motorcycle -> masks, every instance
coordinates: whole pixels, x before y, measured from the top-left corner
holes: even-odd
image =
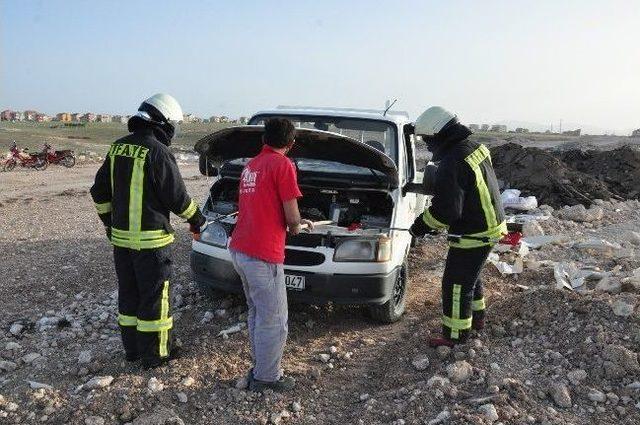
[[[3,171],[11,171],[18,165],[25,168],[33,168],[39,171],[45,170],[48,165],[46,158],[42,156],[29,154],[26,150],[19,150],[16,143],[14,140],[10,150],[10,157],[5,162],[3,166]]]
[[[53,149],[51,145],[45,142],[42,153],[45,157],[48,162],[52,164],[56,164],[61,165],[67,168],[72,168],[76,163],[76,158],[73,150],[57,150]]]

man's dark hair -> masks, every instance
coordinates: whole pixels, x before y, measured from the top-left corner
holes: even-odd
[[[296,131],[294,126],[290,120],[283,118],[274,118],[268,119],[265,123],[264,143],[275,148],[283,148],[293,143]]]

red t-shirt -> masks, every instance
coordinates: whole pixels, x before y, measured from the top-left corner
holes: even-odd
[[[283,203],[302,196],[297,184],[296,172],[293,164],[286,156],[265,145],[260,154],[248,162],[241,175],[239,190],[239,214],[230,245],[231,249],[270,263],[284,263],[284,258],[286,231],[286,224]]]

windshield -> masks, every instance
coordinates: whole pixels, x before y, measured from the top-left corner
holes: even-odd
[[[331,132],[346,136],[362,142],[383,152],[397,163],[397,140],[395,126],[388,122],[376,120],[330,116],[294,115],[283,114],[281,115],[260,115],[252,118],[249,124],[256,125],[264,125],[265,120],[272,118],[286,118],[292,121],[297,128],[312,129]]]

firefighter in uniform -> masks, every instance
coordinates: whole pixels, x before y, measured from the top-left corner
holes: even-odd
[[[430,339],[429,344],[435,347],[443,345],[451,347],[468,339],[471,329],[479,330],[484,327],[485,313],[485,302],[480,272],[494,244],[507,233],[507,229],[497,181],[492,165],[489,151],[485,146],[468,140],[471,130],[459,123],[455,115],[440,107],[435,106],[426,110],[415,122],[415,134],[422,137],[433,156],[432,161],[438,164],[435,179],[431,204],[415,221],[410,230],[412,235],[418,237],[443,231],[448,231],[449,249],[442,281],[442,336]]]
[[[119,324],[126,357],[129,361],[141,360],[144,368],[157,367],[171,358],[173,320],[170,311],[171,250],[174,234],[168,215],[172,212],[190,223],[192,232],[198,233],[205,220],[197,205],[188,195],[174,157],[168,147],[183,116],[181,107],[174,98],[166,94],[156,94],[143,102],[134,116],[127,122],[130,134],[113,143],[104,162],[97,172],[91,194],[110,241],[114,246],[114,260],[118,283]]]

